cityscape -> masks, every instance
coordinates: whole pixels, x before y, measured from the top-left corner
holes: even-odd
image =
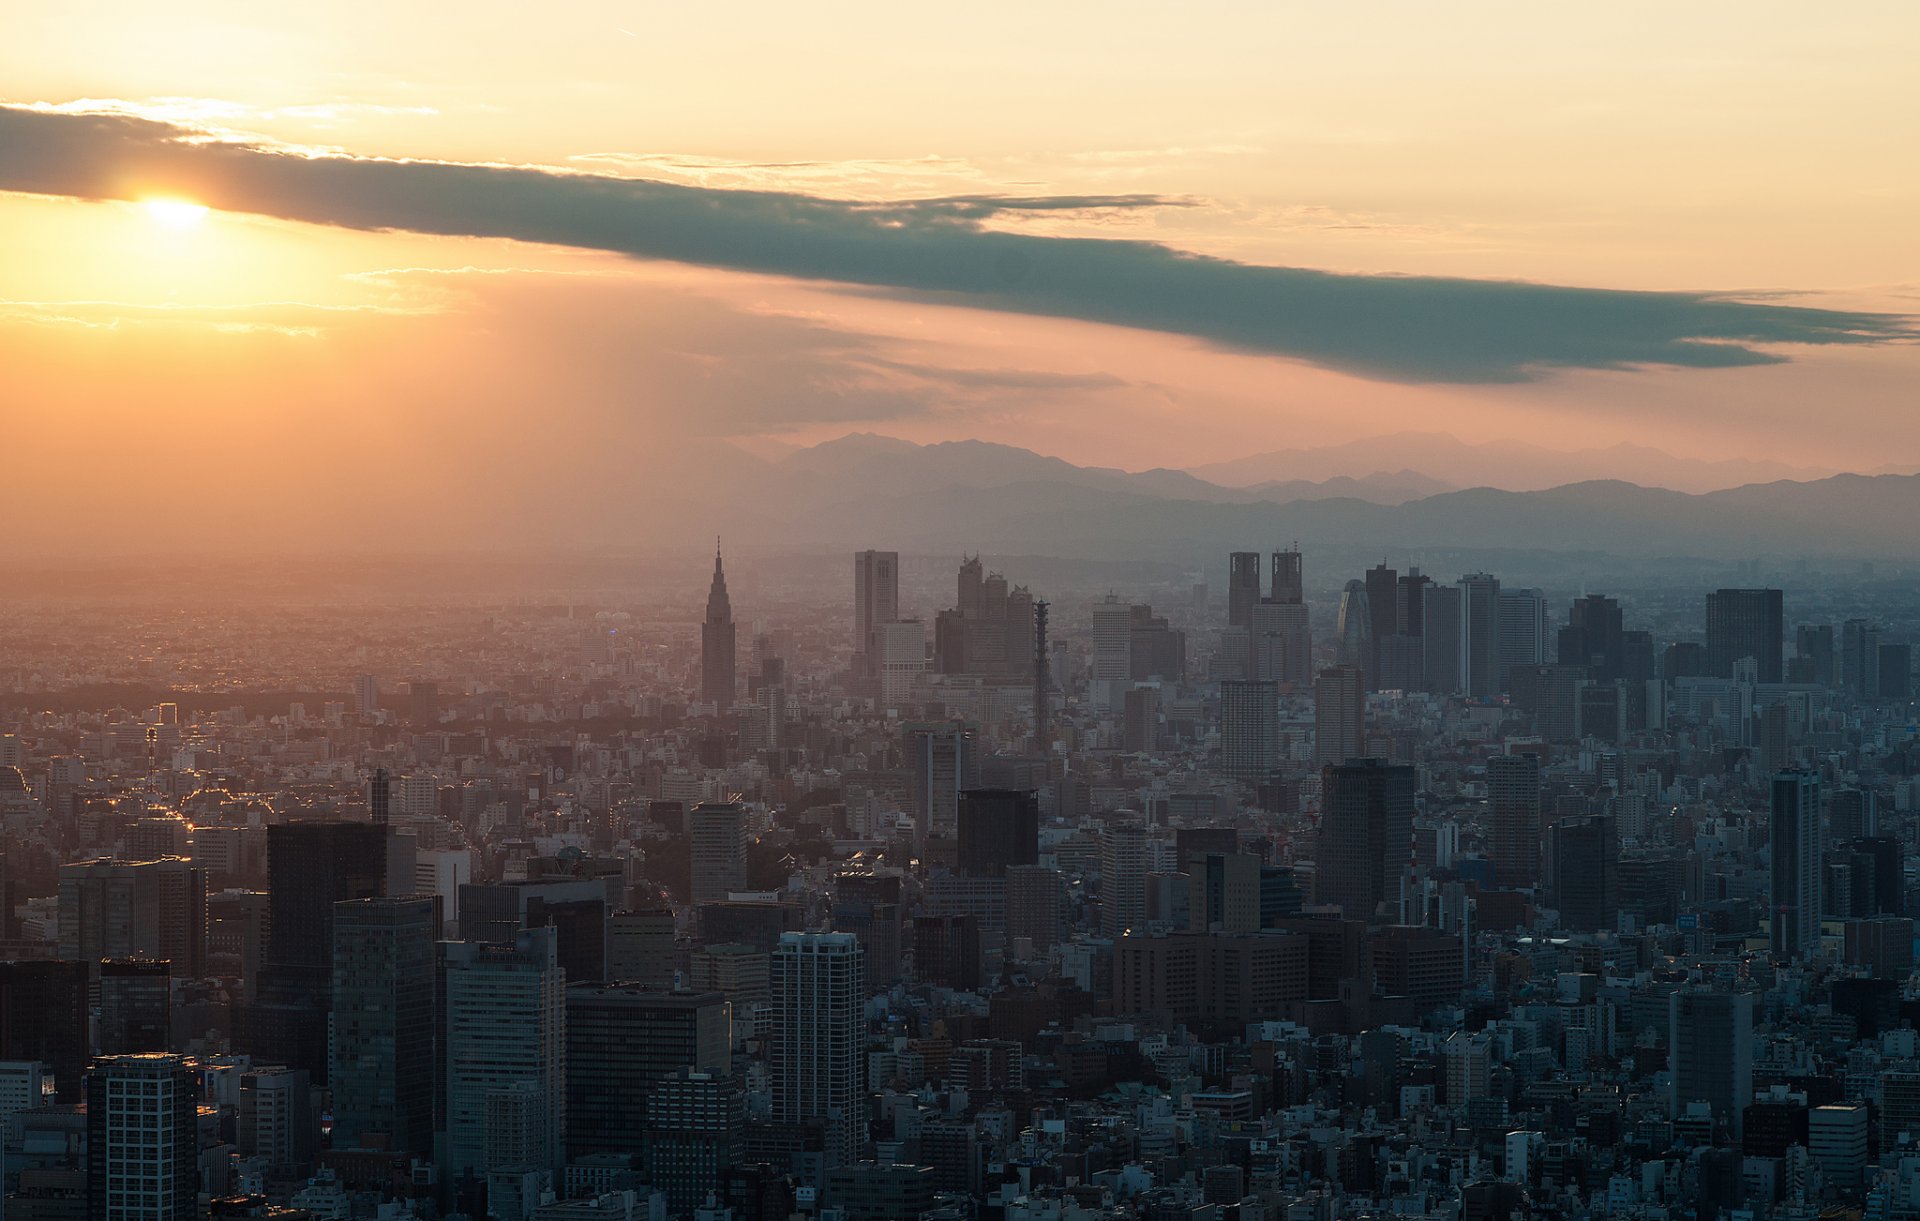
[[[1920,1221],[1920,127],[1912,2],[1527,5],[1501,0],[635,4],[0,1],[0,1221]]]

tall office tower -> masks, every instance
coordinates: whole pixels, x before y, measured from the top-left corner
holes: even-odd
[[[95,1061],[86,1078],[89,1217],[94,1221],[195,1221],[200,1215],[197,1123],[198,1079],[192,1063],[180,1056],[158,1054],[103,1057]]]
[[[313,1163],[319,1136],[310,1078],[306,1071],[266,1065],[240,1073],[234,1143],[243,1159],[262,1158],[275,1177],[304,1175]]]
[[[1100,707],[1114,707],[1118,701],[1118,693],[1131,679],[1133,608],[1110,592],[1092,607],[1092,647],[1088,675],[1094,700]]]
[[[1499,673],[1500,690],[1507,690],[1508,676],[1517,667],[1543,665],[1547,658],[1546,600],[1538,589],[1502,590],[1498,597]]]
[[[899,621],[899,557],[897,552],[865,550],[854,554],[854,649],[857,656],[871,656],[873,632],[878,626]]]
[[[1034,648],[1032,701],[1033,709],[1033,752],[1039,755],[1049,755],[1052,748],[1052,702],[1053,682],[1049,650],[1048,629],[1049,602],[1037,599],[1033,604],[1034,628]]]
[[[1288,605],[1300,605],[1304,603],[1302,556],[1296,546],[1291,549],[1272,552],[1271,558],[1271,591],[1268,599],[1275,604]]]
[[[512,947],[471,942],[441,942],[443,965],[446,1170],[453,1182],[510,1167],[489,1162],[488,1137],[490,1101],[518,1090],[530,1094],[532,1105],[525,1109],[531,1128],[528,1140],[535,1166],[557,1172],[565,1160],[567,1132],[566,980],[558,961],[556,932],[550,927],[522,931]]]
[[[1758,663],[1757,682],[1770,684],[1782,682],[1784,632],[1781,590],[1757,588],[1753,589],[1721,589],[1706,595],[1706,661],[1708,676],[1732,679],[1736,662],[1751,657]]]
[[[769,1065],[774,1120],[785,1124],[823,1124],[826,1159],[829,1166],[859,1161],[866,1139],[864,1004],[867,998],[863,951],[851,933],[788,933],[782,935],[772,960],[772,1023]]]
[[[1159,750],[1159,740],[1160,688],[1142,686],[1125,691],[1122,703],[1122,750],[1128,754],[1151,754]]]
[[[1777,773],[1773,778],[1769,834],[1771,863],[1771,952],[1781,959],[1800,958],[1818,953],[1820,937],[1821,888],[1823,874],[1818,775],[1812,771],[1788,770]]]
[[[715,562],[704,621],[701,629],[702,699],[723,713],[732,706],[737,688],[737,659],[736,632],[720,553],[716,545]]]
[[[982,980],[982,944],[978,917],[971,914],[917,915],[912,922],[915,976],[919,983],[968,992],[979,990]]]
[[[1422,672],[1424,690],[1440,694],[1448,694],[1461,690],[1463,677],[1461,646],[1461,591],[1455,586],[1430,585],[1423,590],[1421,600],[1423,622],[1422,643]]]
[[[90,970],[86,962],[45,959],[0,962],[0,1061],[37,1061],[52,1068],[59,1101],[63,1104],[79,1103],[84,1097],[83,1077],[91,1052],[89,1041]]]
[[[1402,873],[1413,858],[1412,826],[1415,809],[1415,778],[1412,766],[1391,764],[1379,758],[1362,758],[1323,769],[1322,808],[1316,855],[1316,902],[1339,906],[1347,919],[1372,919],[1383,907],[1390,912],[1396,909]]]
[[[1199,932],[1248,933],[1261,929],[1261,886],[1262,862],[1250,853],[1207,852],[1190,855],[1181,864],[1189,880],[1189,928]]]
[[[327,1017],[331,1002],[334,904],[346,900],[376,897],[389,893],[389,828],[363,823],[300,821],[268,827],[269,939],[252,1003],[241,1014],[235,1048],[258,1061],[308,1070],[316,1084],[325,1085],[328,1059]]]
[[[724,1075],[731,1072],[731,1014],[728,999],[718,991],[666,991],[630,985],[574,985],[565,989],[566,1082],[569,1156],[572,1160],[596,1153],[630,1153],[640,1148],[646,1135],[648,1093],[675,1070],[683,1068]]]
[[[1247,627],[1251,624],[1253,606],[1260,601],[1261,587],[1260,557],[1258,553],[1235,551],[1229,557],[1228,608],[1228,626]]]
[[[1347,582],[1340,600],[1336,625],[1339,664],[1368,673],[1373,651],[1372,614],[1366,582],[1356,579]]]
[[[146,861],[99,860],[63,865],[59,871],[59,921],[61,957],[96,964],[105,957],[168,959],[183,978],[199,978],[204,972],[206,930],[205,871],[180,857]]]
[[[746,889],[746,851],[748,840],[745,807],[738,802],[702,802],[694,807],[688,814],[691,870],[690,901],[695,904],[724,901],[729,893]]]
[[[1912,646],[1904,643],[1880,643],[1877,652],[1877,684],[1874,697],[1884,701],[1907,702],[1912,696]]]
[[[1871,790],[1856,788],[1844,788],[1832,792],[1829,814],[1830,842],[1837,845],[1858,838],[1876,836],[1878,832],[1878,810],[1876,794]]]
[[[430,681],[414,680],[409,683],[409,718],[415,729],[430,728],[439,722],[441,707],[440,694],[438,684]]]
[[[1808,1149],[1812,1160],[1819,1168],[1825,1185],[1847,1195],[1859,1192],[1863,1184],[1864,1170],[1869,1161],[1870,1112],[1867,1106],[1854,1103],[1843,1105],[1825,1105],[1814,1107],[1808,1114]]]
[[[1399,631],[1398,585],[1399,574],[1383,562],[1365,572],[1364,584],[1370,615],[1370,640],[1369,653],[1362,663],[1368,677],[1369,689],[1379,689],[1379,650],[1382,642]]]
[[[356,677],[354,689],[354,713],[364,716],[376,713],[380,705],[380,685],[377,676],[370,674],[361,674]]]
[[[1872,698],[1878,691],[1878,671],[1880,629],[1868,619],[1848,619],[1842,626],[1839,659],[1839,682],[1845,689],[1862,698]]]
[[[1006,935],[1010,939],[1028,938],[1036,952],[1044,953],[1060,941],[1064,933],[1067,898],[1064,879],[1058,870],[1035,864],[1010,866],[1006,874]]]
[[[1280,756],[1278,688],[1273,681],[1229,681],[1221,683],[1221,771],[1230,777],[1249,783],[1262,780],[1278,766]]]
[[[916,838],[922,848],[929,839],[951,840],[956,836],[960,794],[966,789],[978,787],[978,760],[975,729],[961,721],[910,724],[906,730],[906,744],[914,775],[912,809],[916,824]]]
[[[1316,762],[1322,765],[1342,763],[1365,754],[1365,676],[1359,668],[1349,665],[1338,665],[1322,670],[1314,679],[1316,743]]]
[[[1250,678],[1286,684],[1303,689],[1312,676],[1312,638],[1308,609],[1303,603],[1260,602],[1252,608],[1252,625],[1247,632],[1247,663],[1244,673]],[[1223,633],[1223,649],[1228,635]]]
[[[1035,792],[1009,789],[974,789],[961,792],[958,814],[958,864],[960,872],[979,877],[1003,877],[1009,867],[1035,864],[1038,859],[1039,804]]]
[[[1540,880],[1543,805],[1539,758],[1531,754],[1493,756],[1487,761],[1486,776],[1491,827],[1491,857],[1496,882],[1504,887],[1529,888]]]
[[[906,703],[912,696],[915,684],[920,681],[928,668],[926,626],[917,619],[876,625],[869,635],[869,648],[863,663],[869,675],[879,680],[878,695],[885,706],[896,706]]]
[[[1418,637],[1424,635],[1424,609],[1425,593],[1432,585],[1432,580],[1414,567],[1397,579],[1395,590],[1395,633]]]
[[[332,1147],[386,1149],[425,1158],[432,1155],[434,1135],[435,1056],[438,1016],[436,980],[442,905],[438,895],[403,898],[369,898],[335,904],[329,1070],[333,1118]]]
[[[165,960],[138,958],[103,959],[98,965],[99,1015],[94,1042],[99,1055],[116,1055],[163,1053],[170,1050],[170,1023],[172,1004],[170,964]]]
[[[1834,627],[1830,624],[1800,624],[1795,631],[1795,656],[1788,662],[1787,682],[1833,687],[1838,676],[1838,655]]]
[[[386,826],[391,822],[392,802],[392,784],[390,775],[385,768],[376,768],[369,782],[369,799],[370,821],[377,826]]]
[[[611,905],[607,883],[598,879],[562,877],[488,884],[462,884],[459,889],[461,939],[511,945],[521,929],[551,927],[556,930],[559,961],[570,982],[603,981],[607,975],[611,949]],[[693,851],[699,851],[699,840],[694,839]]]
[[[1745,1108],[1753,1101],[1753,995],[1703,990],[1676,991],[1669,997],[1670,1115],[1683,1115],[1689,1103],[1707,1102],[1716,1120],[1727,1123],[1736,1139],[1741,1135]]]
[[[1146,881],[1150,863],[1146,829],[1138,822],[1114,820],[1107,823],[1101,834],[1100,847],[1101,886],[1100,891],[1101,930],[1104,937],[1116,937],[1146,926]]]
[[[646,1183],[666,1194],[667,1211],[670,1216],[690,1216],[713,1194],[723,1191],[726,1172],[732,1167],[745,1125],[744,1096],[732,1076],[682,1068],[657,1081],[647,1095],[644,1152]]]
[[[1589,594],[1573,602],[1570,607],[1568,625],[1560,629],[1557,638],[1557,662],[1563,666],[1584,666],[1592,681],[1612,682],[1626,677],[1626,646],[1622,612],[1617,601],[1604,595]]]
[[[1498,579],[1489,573],[1463,575],[1456,584],[1460,600],[1459,633],[1460,689],[1471,697],[1482,698],[1498,694],[1501,688],[1500,657],[1500,589]]]
[[[1598,814],[1562,820],[1549,828],[1552,883],[1562,928],[1578,932],[1609,932],[1617,927],[1619,842],[1614,815]]]
[[[616,911],[610,917],[609,981],[666,988],[673,986],[675,971],[675,948],[676,928],[673,910],[665,906],[642,910]]]

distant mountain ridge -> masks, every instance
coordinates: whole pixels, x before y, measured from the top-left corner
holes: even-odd
[[[758,495],[733,504],[729,527],[795,546],[871,545],[933,553],[981,550],[1099,559],[1176,559],[1280,540],[1399,549],[1590,551],[1641,557],[1719,557],[1766,554],[1920,557],[1920,475],[1836,475],[1810,480],[1772,480],[1698,494],[1613,480],[1584,480],[1527,492],[1481,487],[1422,492],[1432,477],[1411,471],[1245,488],[1224,488],[1186,472],[1089,469],[1013,447],[970,441],[921,446],[888,438],[853,436],[754,465]]]
[[[1558,450],[1515,440],[1469,444],[1448,433],[1409,431],[1336,445],[1273,451],[1189,468],[1189,474],[1226,487],[1250,487],[1273,481],[1310,479],[1386,469],[1412,469],[1451,487],[1493,487],[1516,491],[1540,490],[1571,483],[1622,478],[1631,473],[1636,484],[1700,493],[1761,482],[1818,479],[1841,473],[1831,468],[1742,459],[1705,460],[1679,457],[1651,447],[1624,442],[1601,448]]]

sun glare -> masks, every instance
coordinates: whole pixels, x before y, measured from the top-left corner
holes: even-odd
[[[183,230],[199,226],[205,219],[209,211],[208,207],[186,200],[174,198],[150,198],[142,201],[142,206],[152,220],[170,229]]]

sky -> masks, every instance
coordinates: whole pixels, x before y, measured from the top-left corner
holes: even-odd
[[[504,503],[551,526],[607,510],[593,491],[625,480],[667,486],[735,444],[762,455],[860,430],[924,442],[975,437],[1124,469],[1193,465],[1412,430],[1573,450],[1634,442],[1684,457],[1765,461],[1806,473],[1920,467],[1920,358],[1910,315],[1920,313],[1920,93],[1910,80],[1920,9],[1896,3],[1553,6],[1514,3],[805,5],[475,4],[0,3],[0,432],[11,473],[0,485],[15,539],[123,540],[160,503],[192,530],[249,539],[272,527],[377,538],[401,507],[422,537],[463,530]]]

